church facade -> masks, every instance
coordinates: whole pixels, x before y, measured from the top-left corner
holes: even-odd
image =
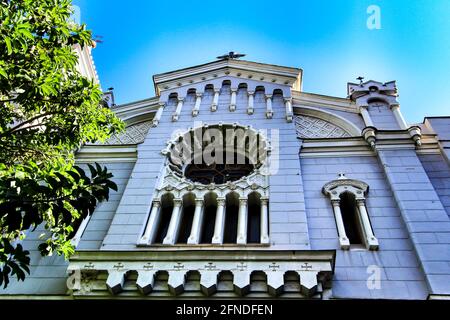
[[[395,82],[361,81],[347,85],[347,99],[303,92],[301,69],[241,60],[231,54],[212,62],[153,76],[156,97],[117,106],[110,102],[110,106],[127,125],[126,131],[101,144],[85,145],[77,151],[77,164],[100,163],[112,171],[118,190],[79,226],[73,241],[77,252],[67,261],[57,256],[41,257],[37,249],[40,231],[29,232],[23,244],[31,253],[32,264],[30,276],[23,282],[12,281],[7,290],[0,290],[0,298],[55,298],[59,299],[110,298],[168,299],[175,298],[349,299],[450,299],[450,117],[430,117],[418,124],[408,124],[402,116]],[[84,72],[93,79],[96,75],[89,52],[83,52]]]

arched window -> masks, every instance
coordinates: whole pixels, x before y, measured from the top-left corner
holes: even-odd
[[[340,209],[346,233],[347,236],[351,245],[363,245],[363,234],[361,228],[361,224],[359,220],[357,209],[355,196],[350,192],[343,192],[340,196]]]
[[[226,215],[225,224],[224,239],[223,243],[236,243],[237,235],[238,218],[239,206],[239,194],[232,192],[227,195],[226,198],[225,217]]]
[[[172,194],[168,193],[161,197],[161,206],[159,216],[159,223],[155,223],[158,227],[155,238],[154,243],[158,244],[162,244],[164,239],[166,236],[169,226],[172,214],[174,207],[174,198]]]
[[[253,191],[248,197],[248,214],[247,237],[247,243],[260,243],[261,235],[261,198],[259,194]]]
[[[217,208],[217,195],[213,193],[207,193],[204,198],[204,215],[202,233],[200,239],[200,243],[209,243],[210,245],[214,232],[215,220]]]
[[[348,249],[352,246],[359,246],[364,245],[367,249],[372,250],[378,249],[379,244],[373,232],[370,221],[365,202],[365,196],[368,192],[369,188],[367,184],[361,181],[346,178],[344,174],[340,174],[339,178],[328,183],[323,188],[323,193],[330,198],[332,204],[338,232],[340,245],[342,249]]]
[[[183,244],[187,243],[189,236],[190,236],[193,220],[195,209],[195,195],[191,193],[188,193],[183,196],[182,201],[183,206],[182,213],[182,217],[177,239],[176,243],[183,243]]]

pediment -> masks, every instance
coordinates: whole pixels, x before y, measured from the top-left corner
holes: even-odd
[[[261,82],[278,86],[291,88],[295,90],[300,90],[301,86],[302,70],[297,68],[293,68],[233,59],[225,59],[201,65],[165,73],[156,75],[153,77],[156,95],[162,95],[167,91],[174,91],[183,92],[196,85],[203,84],[213,83],[220,79],[235,79],[231,84],[242,82]]]

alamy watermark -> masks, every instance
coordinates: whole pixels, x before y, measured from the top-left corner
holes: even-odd
[[[369,265],[366,271],[369,275],[366,282],[367,288],[370,290],[377,290],[381,289],[381,269],[379,266],[375,265]]]
[[[379,30],[382,28],[381,23],[381,10],[379,6],[377,5],[372,5],[368,6],[366,11],[369,16],[368,17],[366,23],[367,28],[370,30]]]

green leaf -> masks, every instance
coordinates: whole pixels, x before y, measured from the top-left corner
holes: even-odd
[[[5,70],[6,69],[3,69],[0,65],[0,75],[7,79],[8,79],[8,76]]]
[[[7,54],[10,55],[12,54],[13,50],[12,51],[11,39],[9,37],[5,37],[4,39],[7,49]]]

